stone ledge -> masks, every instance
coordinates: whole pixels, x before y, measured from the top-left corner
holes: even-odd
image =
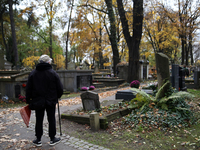
[[[108,114],[104,116],[99,117],[100,127],[102,129],[106,129],[108,127],[108,123],[114,120],[122,117],[130,113],[134,109],[130,109],[126,108],[127,109],[124,109]],[[62,115],[61,113],[61,118],[64,119],[65,119],[76,122],[82,124],[86,124],[90,125],[90,122],[89,115],[81,115],[69,114],[63,113]]]

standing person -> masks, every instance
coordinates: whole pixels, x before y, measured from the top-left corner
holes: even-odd
[[[63,91],[63,87],[62,83],[61,83],[58,75],[52,68],[51,63],[52,59],[47,55],[42,55],[39,59],[39,64],[36,65],[36,69],[33,70],[30,74],[28,78],[26,89],[26,101],[29,106],[30,109],[35,110],[36,121],[35,128],[35,134],[36,138],[37,139],[33,140],[33,144],[37,146],[42,146],[41,139],[41,138],[43,134],[43,122],[45,110],[46,110],[48,123],[49,123],[49,130],[50,144],[51,146],[56,144],[60,142],[61,140],[62,139],[58,138],[55,137],[56,133],[56,121],[55,117],[56,103],[58,103],[58,98],[62,97]]]

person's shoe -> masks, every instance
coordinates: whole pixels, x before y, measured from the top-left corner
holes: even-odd
[[[34,145],[40,147],[38,146],[42,146],[41,140],[40,142],[38,139],[34,139],[36,140],[32,140],[34,141],[32,142]]]
[[[57,144],[62,140],[59,138],[54,137],[50,142],[50,144],[48,145],[52,146]]]

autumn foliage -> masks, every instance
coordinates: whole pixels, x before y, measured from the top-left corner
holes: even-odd
[[[29,57],[28,57],[22,60],[22,62],[25,67],[29,67],[33,69],[35,68],[36,61],[37,63],[38,61],[40,57],[41,56],[31,56]]]

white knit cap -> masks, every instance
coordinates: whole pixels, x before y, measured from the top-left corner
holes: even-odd
[[[45,55],[41,55],[39,59],[39,62],[42,63],[42,62],[49,63],[51,64],[52,60],[48,55],[44,54]]]

